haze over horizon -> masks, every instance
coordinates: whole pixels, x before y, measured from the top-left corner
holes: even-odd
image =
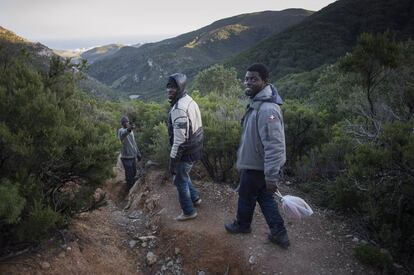
[[[83,38],[61,39],[54,39],[52,38],[48,39],[44,39],[37,41],[53,49],[60,50],[80,50],[85,49],[112,44],[132,45],[139,44],[149,43],[153,42],[157,42],[173,36],[175,35],[151,35],[143,36],[138,35],[134,36],[129,36],[99,37]]]
[[[67,1],[45,0],[30,1],[24,0],[0,0],[0,25],[33,42],[39,42],[53,49],[68,49],[86,48],[113,43],[124,44],[132,44],[154,42],[198,29],[221,19],[245,13],[257,12],[267,10],[282,10],[290,8],[301,8],[316,11],[335,1],[333,0],[299,0],[283,1],[259,0],[255,2],[243,0],[239,1],[231,0],[227,1],[213,0],[197,3],[190,0],[178,0],[175,5],[166,6],[162,0],[153,0],[142,3],[132,0],[91,0],[85,1],[79,0]]]

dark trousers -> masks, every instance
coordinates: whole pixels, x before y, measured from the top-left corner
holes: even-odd
[[[135,177],[137,172],[136,165],[136,159],[134,158],[121,158],[121,160],[123,164],[125,172],[125,177],[128,189],[132,188],[135,182]]]
[[[239,192],[237,219],[239,226],[244,229],[250,228],[256,204],[257,201],[261,208],[263,214],[272,234],[280,231],[281,230],[285,230],[283,218],[280,215],[277,204],[273,196],[273,193],[266,190],[265,176],[263,171],[251,170],[241,170]]]

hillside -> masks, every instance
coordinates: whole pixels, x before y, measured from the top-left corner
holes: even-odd
[[[120,91],[130,94],[140,94],[145,99],[156,99],[162,97],[165,79],[170,74],[180,70],[192,77],[201,69],[215,63],[220,62],[250,47],[272,34],[280,32],[300,22],[313,12],[300,9],[291,9],[282,11],[267,11],[240,15],[220,20],[198,30],[156,43],[145,44],[138,48],[132,47],[124,47],[110,57],[94,62],[91,66],[89,71],[90,75]]]
[[[0,36],[1,42],[6,42],[6,41],[10,43],[25,43],[29,42],[29,41],[23,38],[8,30],[0,26]]]
[[[54,54],[52,50],[43,45],[39,43],[33,43],[24,38],[19,36],[13,32],[6,29],[0,26],[0,62],[4,63],[8,63],[9,59],[17,56],[23,52],[27,53],[32,56],[31,63],[34,67],[40,70],[46,70],[49,62],[49,58]]]
[[[87,60],[89,64],[90,64],[98,60],[100,60],[106,57],[110,56],[115,53],[125,45],[119,44],[108,44],[110,45],[99,46],[92,48],[88,50],[53,50],[54,53],[64,58],[72,58],[73,62],[78,62],[81,58]]]
[[[326,63],[332,63],[351,49],[356,43],[357,37],[364,32],[380,33],[388,30],[398,39],[404,40],[414,36],[414,1],[410,0],[340,0],[311,15],[299,24],[281,33],[271,36],[252,48],[242,53],[229,61],[227,65],[236,67],[240,73],[250,64],[254,62],[261,62],[269,65],[274,80],[288,74],[311,70]]]
[[[0,26],[0,64],[8,64],[13,59],[24,53],[30,55],[30,63],[33,69],[37,71],[44,72],[48,72],[50,58],[56,54],[55,52],[44,45],[40,43],[33,43]],[[94,97],[105,99],[111,99],[118,98],[120,95],[109,87],[87,75],[85,78],[80,79],[77,83],[78,87]],[[64,55],[62,51],[60,56],[65,57],[73,57],[70,53],[66,52]]]
[[[120,44],[110,44],[108,45],[96,47],[86,51],[81,54],[81,57],[87,60],[89,64],[108,57],[114,54],[124,47],[124,45]]]
[[[55,54],[64,58],[72,58],[72,60],[76,60],[79,59],[81,54],[82,54],[82,50],[59,50],[53,49],[53,51]]]

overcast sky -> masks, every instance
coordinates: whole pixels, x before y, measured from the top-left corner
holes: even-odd
[[[301,8],[316,11],[335,1],[333,0],[286,0],[282,1],[274,0],[177,0],[173,1],[163,0],[74,0],[70,1],[60,0],[0,0],[0,25],[32,41],[38,41],[54,48],[67,48],[88,47],[100,44],[115,43],[134,43],[155,41],[194,30],[212,23],[217,20],[240,14],[266,10],[281,10],[289,8]]]

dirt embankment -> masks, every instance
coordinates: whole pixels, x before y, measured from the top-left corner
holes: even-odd
[[[181,212],[178,202],[177,193],[168,175],[156,168],[148,168],[128,194],[126,194],[122,168],[117,166],[117,177],[106,184],[105,190],[108,196],[108,205],[94,212],[80,215],[68,230],[63,233],[61,238],[56,238],[44,244],[35,252],[18,257],[0,265],[0,274],[372,274],[376,273],[360,265],[352,255],[352,247],[356,244],[347,236],[351,229],[343,222],[333,217],[331,213],[314,208],[315,216],[303,221],[285,221],[291,241],[291,247],[285,251],[267,241],[267,226],[258,206],[252,223],[253,233],[244,235],[230,235],[225,232],[224,223],[232,221],[236,215],[237,195],[230,187],[203,181],[193,181],[201,193],[202,203],[198,209],[198,218],[184,222],[177,222],[173,218]],[[288,187],[283,187],[283,193],[295,193]]]

